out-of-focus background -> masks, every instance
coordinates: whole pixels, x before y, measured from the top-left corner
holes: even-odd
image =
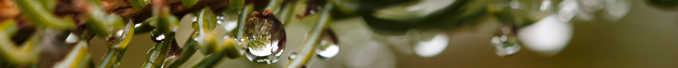
[[[391,35],[377,34],[364,22],[363,17],[355,17],[332,20],[330,27],[338,34],[340,51],[335,57],[327,59],[313,57],[307,67],[312,68],[432,68],[452,68],[456,67],[467,68],[574,68],[586,67],[595,68],[601,67],[608,68],[667,68],[678,67],[678,42],[678,12],[661,10],[648,5],[645,0],[629,0],[630,9],[626,15],[617,21],[569,21],[572,27],[571,38],[568,43],[553,55],[547,55],[524,46],[514,55],[504,56],[498,56],[494,46],[491,41],[502,24],[494,17],[484,16],[477,25],[465,26],[456,29],[432,31],[436,34],[424,34],[420,36],[442,37],[445,41],[443,46],[419,46],[408,42],[409,35]],[[216,66],[234,68],[278,68],[286,65],[289,52],[297,51],[304,39],[307,32],[313,27],[314,23],[303,23],[312,20],[294,20],[285,27],[287,31],[287,45],[284,53],[278,62],[273,64],[259,64],[251,62],[244,57],[233,59],[224,59]],[[132,68],[139,67],[143,64],[147,51],[155,44],[151,40],[149,34],[135,35],[119,65],[123,68]],[[107,51],[104,40],[96,37],[89,48],[96,65],[100,64],[101,58]],[[201,53],[196,53],[183,67],[189,67],[201,60],[205,56]],[[411,30],[414,34],[425,31]],[[434,39],[433,44],[441,44]],[[193,30],[191,29],[179,29],[183,30]],[[302,11],[303,8],[296,8]],[[297,7],[306,7],[300,5]]]

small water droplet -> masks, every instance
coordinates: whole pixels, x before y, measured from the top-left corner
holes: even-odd
[[[272,16],[255,17],[251,16],[250,15],[246,21],[245,26],[245,32],[244,30],[245,36],[242,36],[247,39],[246,57],[251,61],[263,64],[271,64],[277,62],[279,57],[281,56],[284,50],[286,39],[286,35],[281,21],[280,21],[269,13],[260,13],[263,14],[271,15]]]
[[[223,24],[221,23],[225,20],[225,16],[216,16],[216,18],[217,22],[216,20],[217,24]]]
[[[289,54],[288,59],[288,60],[292,60],[296,58],[297,57],[297,53],[295,52],[293,52]]]
[[[518,52],[521,48],[520,44],[519,43],[509,44],[506,40],[504,41],[499,40],[499,37],[494,37],[492,40],[493,43],[496,49],[496,54],[503,57],[503,56],[507,56],[512,55]]]
[[[496,54],[501,57],[508,56],[512,55],[516,53],[520,50],[521,46],[520,42],[517,36],[515,31],[515,27],[512,25],[506,25],[499,30],[502,30],[497,32],[499,33],[496,33],[500,36],[496,36],[491,39],[491,41],[493,45],[496,49]]]
[[[198,36],[200,35],[199,32],[196,31],[191,35],[193,39],[191,40],[198,41]]]

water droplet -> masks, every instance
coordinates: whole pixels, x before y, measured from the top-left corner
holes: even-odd
[[[322,36],[323,34],[322,39],[317,45],[319,45],[318,49],[316,49],[316,52],[317,56],[323,59],[328,59],[333,57],[337,55],[338,54],[340,49],[338,43],[338,39],[335,33],[330,29],[324,29]]]
[[[194,41],[198,41],[199,40],[198,37],[200,36],[199,32],[195,31],[192,35],[192,37]]]
[[[503,56],[507,56],[512,55],[516,53],[520,50],[521,47],[519,43],[509,44],[508,43],[505,34],[504,36],[498,37],[494,37],[492,40],[493,43],[496,49],[496,54],[503,57]]]
[[[216,23],[219,24],[223,24],[221,23],[225,20],[225,16],[216,16],[216,21],[217,19]]]
[[[255,62],[264,64],[268,64],[275,63],[282,54],[284,50],[286,39],[286,35],[283,27],[283,23],[269,13],[261,13],[262,15],[258,15],[250,16],[246,21],[244,34],[248,41],[246,51],[246,55],[249,60]]]
[[[288,60],[292,60],[296,58],[297,54],[296,52],[293,52],[289,54],[288,59]]]
[[[510,24],[502,27],[498,32],[498,36],[493,37],[491,40],[491,41],[493,45],[496,49],[496,54],[501,57],[508,56],[512,55],[516,53],[520,50],[521,46],[520,47],[520,42],[516,34],[516,27]]]

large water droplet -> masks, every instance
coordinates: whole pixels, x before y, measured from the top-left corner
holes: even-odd
[[[283,26],[282,22],[280,21],[271,14],[266,12],[262,13],[256,12],[246,20],[245,27],[245,36],[248,41],[246,53],[247,58],[251,61],[264,64],[269,64],[277,62],[279,57],[281,56],[284,50],[286,39],[286,35]],[[261,15],[255,15],[259,13]]]
[[[520,42],[516,34],[516,27],[512,25],[509,24],[502,27],[497,33],[500,36],[497,36],[493,37],[491,41],[493,45],[496,49],[496,54],[501,57],[508,56],[512,55],[516,53],[520,50],[521,46]]]
[[[317,56],[323,59],[328,59],[333,57],[337,55],[338,54],[340,49],[338,43],[338,39],[335,34],[331,29],[325,29],[322,35],[322,40],[316,45],[319,45],[318,49],[316,49],[316,52]]]

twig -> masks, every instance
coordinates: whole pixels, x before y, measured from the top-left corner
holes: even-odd
[[[64,19],[66,20],[59,19],[55,16],[45,9],[44,8],[40,2],[35,0],[15,0],[17,5],[24,14],[26,17],[28,19],[33,23],[36,25],[42,26],[53,27],[63,29],[75,29],[75,25],[72,20]]]
[[[330,12],[333,7],[331,1],[327,1],[329,2],[325,4],[325,8],[322,10],[320,19],[315,27],[311,30],[309,35],[306,40],[302,45],[302,48],[298,51],[296,55],[297,57],[291,60],[290,61],[285,67],[286,68],[297,68],[303,66],[305,66],[308,62],[308,61],[314,54],[314,50],[315,52],[316,45],[321,39],[321,33],[323,32],[324,28],[328,28],[329,24],[328,23],[330,20],[331,19]]]
[[[197,43],[194,39],[193,41],[193,37],[190,37],[189,40],[187,40],[183,48],[183,51],[180,53],[182,53],[178,59],[167,68],[176,68],[182,65],[189,59],[190,59],[193,54],[198,50]]]

